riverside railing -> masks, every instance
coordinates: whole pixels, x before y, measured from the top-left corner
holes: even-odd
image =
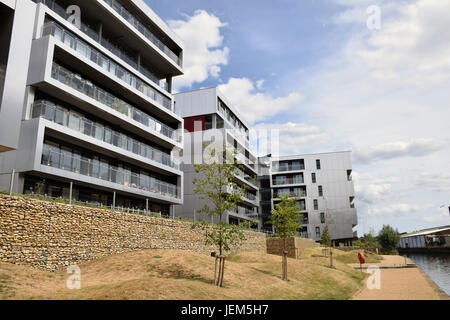
[[[51,21],[46,23],[43,28],[43,36],[50,35],[54,36],[55,38],[64,43],[81,55],[95,63],[111,74],[115,76],[126,83],[160,104],[172,112],[172,104],[170,99],[164,96],[138,78],[97,50],[93,48],[85,42],[76,37],[74,34],[64,29],[56,23]]]
[[[169,138],[179,142],[181,141],[181,137],[176,130],[168,126],[148,115],[126,102],[120,99],[95,85],[90,81],[83,78],[79,75],[72,72],[54,62],[52,68],[52,77],[60,82],[69,86],[78,91],[103,104],[127,116],[127,117],[140,123],[154,131],[160,133]]]
[[[85,157],[78,154],[74,154],[69,151],[59,150],[52,150],[45,144],[42,156],[41,164],[47,166],[103,180],[133,188],[174,198],[179,198],[177,191],[177,186],[160,180],[145,174],[139,174],[131,172],[122,168],[112,166],[107,163],[98,160]]]
[[[117,56],[123,60],[135,69],[140,72],[154,82],[159,86],[167,91],[169,90],[167,82],[163,81],[159,79],[151,72],[146,68],[141,65],[138,65],[137,59],[136,57],[132,57],[110,41],[103,36],[101,38],[99,33],[93,29],[88,25],[80,21],[80,30],[109,51]],[[32,0],[38,3],[43,3],[49,8],[64,19],[68,19],[69,15],[63,7],[58,4],[53,0]]]
[[[182,59],[170,49],[160,40],[145,26],[116,0],[102,0],[106,3],[123,18],[133,26],[139,33],[143,35],[154,44],[178,65],[181,67],[182,65]]]
[[[103,125],[97,122],[94,122],[84,117],[80,114],[69,110],[61,106],[46,100],[39,100],[33,103],[31,116],[34,118],[41,117],[74,130],[125,150],[144,157],[170,167],[178,169],[178,164],[174,162],[169,154],[150,146],[119,132]]]

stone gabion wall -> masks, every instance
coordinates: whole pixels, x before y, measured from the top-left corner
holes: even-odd
[[[295,260],[302,249],[315,247],[319,245],[312,240],[308,239],[301,238],[295,237],[291,237],[286,239],[286,248],[288,252],[287,256],[291,258],[295,258]],[[267,238],[266,245],[267,243],[267,253],[281,256],[283,251],[283,241],[279,238],[273,237],[271,238]]]
[[[139,250],[152,249],[174,249],[189,250],[209,255],[215,248],[204,245],[203,233],[198,230],[193,230],[190,222],[123,213],[99,209],[76,206],[38,200],[22,197],[12,197],[0,195],[0,261],[18,264],[31,265],[40,269],[50,271],[58,271],[66,266],[93,260],[110,255]],[[266,252],[266,239],[265,234],[247,231],[246,236],[247,240],[238,251],[251,251]]]

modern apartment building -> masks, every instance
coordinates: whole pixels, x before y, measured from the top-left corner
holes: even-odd
[[[176,216],[193,219],[195,211],[201,208],[206,204],[211,205],[207,200],[202,200],[200,196],[194,192],[193,179],[199,175],[195,171],[194,164],[203,162],[203,152],[212,143],[216,143],[233,148],[237,151],[236,159],[242,163],[242,168],[234,179],[238,186],[244,188],[246,195],[234,211],[226,213],[225,222],[237,224],[241,221],[258,219],[259,197],[257,182],[257,169],[256,164],[257,158],[250,152],[249,133],[249,126],[236,109],[217,87],[209,88],[175,94],[176,105],[181,110],[181,114],[184,119],[184,144],[182,170],[184,174],[184,202],[182,206],[176,208]],[[196,212],[196,220],[206,220],[211,222],[211,218]]]
[[[170,28],[141,0],[22,0],[18,1],[0,0],[1,29],[0,76],[0,149],[13,151],[0,153],[0,190],[9,189],[12,169],[16,172],[13,180],[14,192],[44,194],[50,197],[71,197],[76,200],[102,204],[145,209],[167,215],[173,213],[173,206],[183,203],[183,174],[174,158],[174,150],[183,149],[182,133],[183,119],[175,108],[172,91],[172,77],[182,75],[183,44]]]
[[[330,235],[335,245],[342,243],[349,245],[356,236],[353,229],[357,224],[357,215],[354,200],[355,196],[352,175],[351,152],[332,152],[326,153],[312,154],[274,158],[267,156],[259,159],[261,173],[261,181],[266,187],[270,186],[271,192],[267,192],[260,198],[266,202],[261,202],[261,218],[264,222],[270,212],[267,200],[271,197],[271,209],[280,201],[280,197],[286,194],[299,198],[298,205],[303,216],[302,225],[299,235],[317,241],[321,239],[324,227],[328,225]]]

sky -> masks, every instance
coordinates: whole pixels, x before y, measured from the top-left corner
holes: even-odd
[[[385,223],[403,232],[450,224],[450,68],[450,1],[430,0],[389,1],[383,0],[225,0],[144,0],[171,27],[184,43],[184,75],[174,81],[176,91],[185,91],[218,85],[253,128],[280,129],[280,151],[281,155],[351,150],[358,217],[357,232],[361,235],[370,231],[378,232]]]

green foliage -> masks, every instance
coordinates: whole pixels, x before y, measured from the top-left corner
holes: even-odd
[[[203,221],[193,224],[192,228],[196,228],[200,229],[204,232],[205,240],[205,245],[211,245],[219,247],[219,253],[221,256],[223,251],[230,251],[233,246],[238,247],[246,240],[244,232],[245,227],[240,225],[232,225],[222,222],[212,225],[206,222]]]
[[[374,236],[374,232],[371,230],[370,232],[366,234],[357,241],[354,242],[354,245],[357,246],[365,248],[376,248],[379,246],[377,240],[378,239]]]
[[[243,231],[248,225],[237,226],[229,225],[222,220],[223,216],[226,211],[233,211],[241,200],[245,195],[245,185],[242,189],[233,181],[240,167],[234,160],[235,152],[229,147],[224,151],[212,148],[206,148],[207,156],[205,163],[194,165],[196,171],[200,177],[193,180],[195,187],[194,192],[200,195],[201,199],[209,200],[210,205],[207,204],[197,212],[204,213],[210,216],[215,216],[219,218],[219,223],[211,225],[204,222],[195,223],[192,228],[199,228],[203,230],[205,235],[205,243],[209,245],[216,245],[221,256],[224,250],[229,251],[232,246],[238,246],[246,239]]]
[[[323,230],[322,232],[321,243],[323,245],[327,247],[330,247],[331,245],[331,237],[330,237],[328,229],[328,225],[326,225]]]
[[[290,194],[286,194],[281,198],[281,202],[275,205],[275,209],[270,212],[272,213],[269,219],[269,223],[275,227],[275,236],[279,237],[284,240],[297,234],[297,230],[302,227],[299,221],[304,217],[299,213],[300,209],[296,204],[297,198],[290,198]]]
[[[398,246],[400,240],[400,236],[397,230],[393,228],[389,225],[383,225],[383,226],[378,235],[378,242],[382,248],[384,250],[388,252],[395,250]]]

